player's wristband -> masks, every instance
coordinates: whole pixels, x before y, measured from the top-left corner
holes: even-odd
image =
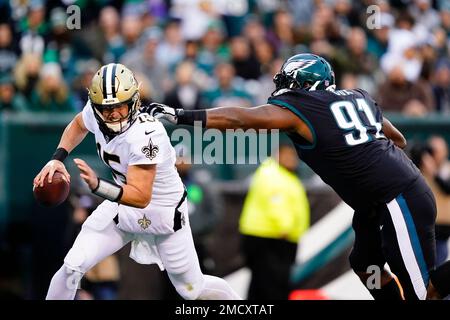
[[[57,148],[53,155],[52,156],[51,160],[58,160],[62,162],[67,158],[68,154],[69,154],[67,150],[63,148]]]
[[[193,126],[195,122],[201,122],[202,127],[206,127],[206,121],[207,117],[206,110],[186,110],[180,109],[182,110],[178,110],[178,115],[177,113],[178,120],[178,124],[182,124],[189,125]]]
[[[118,202],[121,198],[123,193],[123,188],[120,186],[116,184],[100,178],[98,178],[98,184],[96,188],[92,190],[92,193],[96,195],[106,199],[114,202]]]

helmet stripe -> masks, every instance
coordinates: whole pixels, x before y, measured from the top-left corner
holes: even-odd
[[[111,99],[112,91],[112,86],[111,88],[112,82],[111,84],[112,76],[111,78],[112,72],[112,68],[114,64],[108,64],[106,70],[106,77],[105,75],[106,81],[106,94],[108,99]]]
[[[103,68],[102,83],[102,87],[103,99],[106,99],[107,98],[106,87],[106,74],[107,66],[104,66]]]
[[[114,64],[112,68],[112,76],[111,80],[112,92],[112,97],[115,98],[116,98],[116,93],[115,80],[116,70],[117,64]]]

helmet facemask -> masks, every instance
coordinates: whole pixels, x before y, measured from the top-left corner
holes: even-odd
[[[282,89],[289,88],[290,88],[292,80],[288,78],[288,76],[283,72],[285,71],[281,71],[274,75],[273,82],[275,83],[275,87],[276,87],[274,92]]]
[[[89,90],[89,98],[94,115],[101,131],[104,135],[106,139],[111,139],[129,129],[136,119],[141,104],[139,92],[139,86],[132,71],[121,64],[111,63],[100,68],[93,77]],[[120,111],[120,116],[126,112],[126,115],[116,121],[111,121],[111,116],[107,113],[118,107],[124,107],[115,111]],[[105,117],[104,113],[108,114]]]
[[[138,111],[141,105],[140,97],[137,91],[132,97],[132,98],[127,101],[122,102],[110,105],[104,105],[96,104],[91,101],[92,108],[93,108],[95,117],[102,133],[110,137],[113,137],[122,133],[129,129],[136,119],[138,114]],[[111,110],[126,104],[128,108],[127,115],[120,119],[116,121],[112,122],[106,119],[103,115],[102,111],[107,110]]]

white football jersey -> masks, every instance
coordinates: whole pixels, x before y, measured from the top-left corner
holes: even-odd
[[[177,206],[184,192],[184,187],[175,166],[176,155],[166,131],[161,122],[146,113],[139,114],[136,120],[130,128],[123,133],[116,136],[111,140],[107,142],[96,121],[90,102],[88,101],[82,112],[82,118],[87,129],[95,135],[96,144],[98,153],[105,164],[111,168],[115,182],[120,185],[125,184],[128,167],[133,165],[150,164],[157,164],[156,173],[151,200],[151,204],[162,206]]]

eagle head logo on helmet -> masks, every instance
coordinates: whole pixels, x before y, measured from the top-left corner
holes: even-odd
[[[313,54],[306,53],[295,55],[286,60],[278,73],[275,75],[273,80],[276,86],[275,92],[284,89],[305,89],[310,91],[317,90],[327,90],[334,89],[335,85],[335,77],[331,65],[322,57]]]

